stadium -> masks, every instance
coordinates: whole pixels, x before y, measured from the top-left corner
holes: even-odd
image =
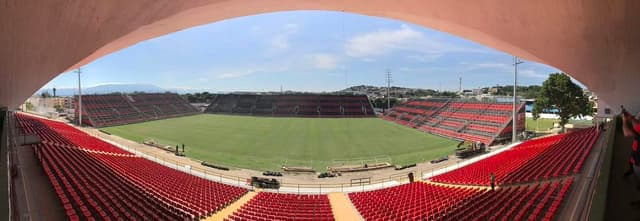
[[[635,200],[639,197],[635,181],[622,174],[630,165],[626,121],[631,115],[614,106],[621,104],[630,111],[640,111],[640,104],[632,95],[638,92],[637,38],[640,34],[637,11],[640,5],[632,1],[535,2],[479,1],[468,4],[436,1],[374,2],[365,5],[356,1],[286,1],[279,3],[233,1],[105,2],[70,2],[48,5],[36,2],[9,2],[0,11],[2,45],[0,103],[2,131],[1,155],[5,201],[0,208],[6,220],[633,220],[640,218]],[[57,75],[144,40],[200,25],[247,15],[292,10],[328,10],[395,18],[457,35],[518,56],[558,67],[599,95],[594,123],[568,128],[566,132],[527,137],[527,104],[514,97],[471,99],[464,97],[410,97],[380,112],[368,95],[354,92],[313,93],[296,92],[218,93],[200,107],[176,92],[141,92],[74,95],[67,100],[73,111],[68,118],[29,112],[24,100]],[[86,8],[94,9],[86,23],[59,14],[86,15]],[[503,14],[517,16],[518,22],[504,24]],[[52,31],[49,39],[41,38],[43,30]]]

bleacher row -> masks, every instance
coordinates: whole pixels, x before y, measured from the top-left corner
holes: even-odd
[[[573,182],[573,174],[579,173],[600,134],[594,127],[574,132],[528,141],[501,153],[447,173],[432,178],[430,183],[418,182],[379,190],[349,194],[352,203],[366,220],[528,220],[553,220]],[[507,185],[493,191],[472,187],[479,185],[490,186],[490,173],[495,173],[497,185]],[[446,184],[464,185],[468,187],[451,187]]]
[[[574,179],[570,178],[566,180],[503,188],[499,188],[494,191],[478,188],[456,187],[450,187],[427,183],[416,182],[395,187],[366,192],[350,193],[349,196],[354,205],[365,220],[489,220],[548,220],[552,220],[571,186]]]
[[[417,182],[378,190],[348,194],[350,200],[365,220],[485,220],[550,220],[554,217],[573,181],[572,175],[579,172],[599,134],[594,127],[575,132],[528,141],[501,153],[453,171],[432,178],[430,182],[437,182],[467,185],[488,185],[490,172],[495,172],[499,188],[492,191],[477,187],[453,187],[436,183]],[[24,133],[37,133],[44,142],[34,145],[36,154],[70,220],[178,220],[203,218],[221,209],[245,194],[248,190],[207,180],[181,172],[134,155],[116,151],[108,143],[92,146],[88,135],[65,124],[16,113],[18,124]],[[304,195],[261,192],[226,219],[231,220],[335,220],[327,195]]]
[[[57,132],[75,129],[63,123],[17,114],[16,117],[23,131],[41,135],[43,142],[34,146],[37,155],[62,204],[71,220],[116,220],[120,219],[131,220],[196,220],[210,215],[234,201],[246,193],[246,189],[227,185],[211,181],[179,171],[133,155],[122,156],[120,151],[111,152],[115,146],[95,145],[88,143],[76,144]],[[80,140],[88,140],[89,135],[80,132],[73,135]],[[100,153],[84,151],[85,149],[98,150]]]
[[[486,185],[490,185],[490,173],[494,173],[498,185],[510,184],[544,180],[549,178],[560,177],[578,173],[581,169],[586,159],[597,139],[600,133],[593,127],[588,129],[527,141],[501,153],[470,165],[432,178],[431,180],[435,182],[457,184]]]
[[[83,123],[89,125],[96,127],[101,127],[119,125],[172,117],[183,116],[197,113],[199,111],[178,95],[173,93],[154,93],[150,94],[119,94],[97,95],[82,95],[82,101]],[[78,104],[76,96],[76,106]],[[76,117],[77,115],[77,107],[76,109]]]
[[[205,112],[211,113],[232,114],[262,116],[280,116],[287,117],[291,116],[298,117],[374,117],[375,113],[366,95],[313,95],[309,94],[271,95],[231,94],[222,94],[215,97]]]
[[[427,132],[456,139],[478,141],[489,145],[498,140],[504,139],[511,135],[512,104],[508,103],[501,103],[470,101],[436,98],[430,98],[428,99],[413,99],[396,105],[383,116],[384,119]],[[519,109],[518,122],[524,122],[524,105],[520,105]],[[524,124],[518,124],[518,131],[524,130]]]
[[[285,194],[264,192],[260,192],[246,204],[242,206],[239,210],[235,212],[225,220],[243,221],[248,220],[268,221],[271,220],[296,221],[309,221],[313,220],[324,221],[330,221],[335,219],[327,195]]]

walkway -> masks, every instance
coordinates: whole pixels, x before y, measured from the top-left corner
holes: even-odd
[[[203,220],[206,221],[218,221],[223,220],[233,214],[233,212],[237,211],[238,210],[258,194],[258,191],[251,191],[246,194],[230,205],[221,210],[209,217]]]
[[[12,176],[14,197],[14,218],[17,220],[26,220],[30,221],[45,220],[66,220],[65,210],[60,202],[54,189],[47,176],[35,156],[34,148],[28,144],[24,146],[15,146],[9,152],[12,162]],[[12,131],[13,133],[8,135],[12,142],[16,131]],[[13,118],[10,119],[11,128],[15,128]]]
[[[351,202],[347,195],[344,193],[335,192],[337,193],[329,193],[328,196],[332,209],[334,216],[336,221],[348,221],[363,220],[363,219],[354,206]]]
[[[633,201],[640,200],[640,190],[636,190],[636,185],[640,183],[640,178],[631,176],[624,178],[623,174],[628,170],[629,166],[628,161],[632,142],[632,138],[624,138],[621,131],[616,131],[615,142],[611,151],[613,151],[613,157],[611,163],[611,168],[609,176],[609,180],[607,194],[605,214],[605,220],[640,220],[640,206],[634,206],[630,204]]]

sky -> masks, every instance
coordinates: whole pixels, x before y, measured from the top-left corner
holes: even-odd
[[[197,89],[213,91],[279,91],[281,86],[286,90],[319,92],[340,90],[353,85],[386,86],[385,76],[387,70],[392,73],[392,86],[454,91],[458,89],[458,79],[462,76],[463,88],[468,89],[488,86],[513,84],[513,56],[459,37],[402,21],[340,12],[316,11],[294,11],[263,14],[230,19],[192,28],[141,42],[103,57],[83,66],[83,87],[117,83],[134,83],[151,84],[170,89]],[[560,72],[552,67],[526,60],[519,67],[519,85],[541,84],[550,73]],[[42,88],[72,88],[77,86],[76,73],[63,73]]]

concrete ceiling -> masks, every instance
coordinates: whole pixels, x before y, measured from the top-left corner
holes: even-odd
[[[640,0],[535,0],[525,1],[503,0],[257,0],[122,0],[96,1],[73,0],[0,0],[0,106],[14,108],[46,83],[61,73],[78,67],[113,52],[145,40],[195,26],[237,17],[262,13],[295,10],[331,10],[398,19],[456,35],[523,58],[547,64],[563,70],[598,94],[601,100],[613,105],[623,104],[640,111],[640,100],[634,97],[640,94]]]

